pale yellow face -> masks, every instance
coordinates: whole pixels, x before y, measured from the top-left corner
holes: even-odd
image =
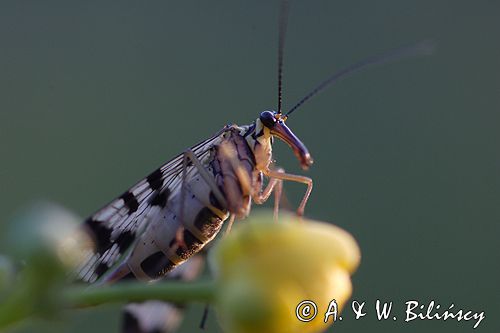
[[[256,128],[255,132],[258,134],[263,133],[259,136],[257,136],[253,145],[250,146],[253,147],[256,162],[256,168],[260,171],[264,171],[268,169],[271,162],[272,156],[271,133],[270,129],[263,125],[261,121],[258,118],[256,121]]]

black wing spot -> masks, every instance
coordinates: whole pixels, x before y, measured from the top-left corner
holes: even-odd
[[[131,192],[128,191],[123,194],[122,195],[120,198],[123,199],[125,206],[129,209],[129,213],[131,213],[135,212],[139,208],[139,204],[136,198]]]
[[[163,185],[163,178],[162,180],[163,174],[161,170],[162,169],[157,169],[149,175],[148,175],[147,179],[146,179],[152,190],[156,190],[160,189]]]
[[[150,278],[155,279],[160,277],[175,267],[175,264],[170,260],[160,251],[151,255],[145,259],[141,263],[141,268]]]
[[[99,279],[107,271],[109,267],[108,268],[107,264],[101,262],[101,263],[98,264],[95,270],[95,272]]]
[[[116,243],[118,244],[120,253],[123,253],[133,242],[135,238],[135,234],[132,231],[128,230],[123,232],[117,238],[115,242]]]
[[[166,207],[167,202],[170,195],[170,190],[169,192],[168,188],[163,191],[154,193],[150,200],[150,204],[156,206],[158,206],[162,208]]]
[[[87,228],[86,229],[95,243],[95,251],[101,255],[108,249],[112,246],[111,236],[112,230],[104,225],[104,222],[98,221],[91,219],[87,219],[84,224]]]

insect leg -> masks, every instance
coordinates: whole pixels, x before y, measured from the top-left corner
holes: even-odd
[[[255,189],[253,193],[257,193],[252,197],[257,204],[261,204],[267,201],[270,195],[274,192],[275,196],[274,207],[273,211],[274,213],[274,219],[277,220],[278,216],[279,208],[282,192],[282,180],[277,178],[270,178],[269,182],[264,190],[259,189]],[[284,174],[285,172],[283,168],[279,168],[274,171]],[[260,186],[260,184],[256,182],[255,186]]]
[[[227,224],[227,226],[224,232],[224,237],[230,233],[232,226],[234,222],[236,216],[235,214],[231,214],[229,220]]]
[[[273,216],[275,221],[279,220],[278,219],[279,208],[281,203],[282,194],[283,182],[282,180],[278,180],[274,191],[275,195],[274,202]]]
[[[186,188],[185,187],[187,176],[187,172],[188,164],[190,161],[197,170],[199,174],[206,182],[213,192],[216,199],[220,202],[223,207],[227,207],[227,203],[223,195],[218,187],[215,182],[213,175],[210,175],[204,167],[198,158],[190,148],[184,152],[183,157],[183,165],[182,176],[180,210],[180,215],[181,227],[177,230],[176,237],[177,243],[182,247],[186,247],[183,237],[183,229],[182,224],[183,224]]]
[[[204,179],[214,193],[214,194],[221,204],[222,206],[226,207],[227,205],[226,199],[216,184],[214,176],[208,173],[208,171],[203,166],[198,158],[191,149],[184,152],[184,158],[187,169],[187,160],[191,161],[196,168],[201,177]]]
[[[313,183],[311,178],[299,175],[289,174],[288,173],[271,170],[266,170],[265,175],[272,179],[285,180],[306,184],[307,185],[307,189],[301,202],[297,210],[297,214],[301,217],[304,213],[305,206],[312,191]]]

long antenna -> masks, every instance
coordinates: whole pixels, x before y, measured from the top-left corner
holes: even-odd
[[[373,65],[379,65],[405,57],[423,55],[428,55],[432,53],[434,49],[434,43],[431,41],[424,41],[419,43],[409,46],[396,49],[380,55],[370,57],[345,68],[335,73],[322,82],[315,88],[300,100],[286,113],[285,117],[287,117],[308,100],[329,86],[354,73]]]
[[[283,70],[283,60],[285,40],[288,20],[289,6],[289,2],[290,1],[286,0],[281,1],[279,21],[278,59],[278,105],[277,110],[280,115],[282,112],[282,90],[283,86],[282,82]]]

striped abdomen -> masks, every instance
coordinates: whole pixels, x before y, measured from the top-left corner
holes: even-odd
[[[250,209],[255,161],[253,154],[245,140],[236,129],[231,128],[224,134],[224,138],[218,144],[214,145],[212,153],[202,163],[209,174],[213,176],[218,189],[222,194],[224,200],[219,200],[215,189],[211,188],[195,168],[191,168],[186,180],[184,199],[179,189],[174,194],[166,193],[160,193],[152,200],[159,208],[157,213],[150,217],[151,221],[144,233],[138,241],[127,260],[107,279],[110,283],[126,276],[135,277],[142,280],[154,280],[160,278],[177,266],[198,252],[215,237],[222,227],[223,221],[227,219],[230,213],[238,217],[246,216]],[[180,246],[177,242],[176,234],[181,228],[186,247]],[[184,213],[179,212],[184,204]]]

